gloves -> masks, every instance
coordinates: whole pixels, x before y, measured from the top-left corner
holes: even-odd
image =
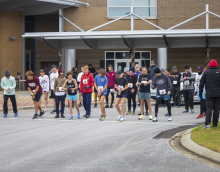
[[[199,95],[200,99],[202,99],[202,94]]]
[[[90,88],[90,85],[88,85],[83,88],[86,90]]]

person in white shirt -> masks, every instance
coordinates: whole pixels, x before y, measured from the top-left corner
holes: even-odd
[[[83,70],[85,68],[81,67],[81,73],[78,74],[77,81],[79,90],[80,90],[80,86],[81,78],[84,73]],[[83,106],[82,105],[82,95],[80,92],[78,97],[79,107]]]
[[[55,65],[53,65],[51,66],[52,72],[50,75],[50,82],[51,90],[51,94],[50,98],[53,99],[53,103],[54,109],[55,110],[51,111],[51,115],[52,114],[56,113],[56,107],[55,98],[54,85],[55,79],[58,78],[59,75],[57,70],[57,66]]]
[[[48,100],[49,86],[49,78],[46,74],[45,76],[45,72],[42,68],[40,71],[40,76],[41,74],[40,78],[39,76],[40,84],[43,90],[41,91],[43,91],[42,94],[44,94],[45,105],[45,109],[44,111],[48,110],[47,109]],[[39,103],[41,106],[41,97]]]

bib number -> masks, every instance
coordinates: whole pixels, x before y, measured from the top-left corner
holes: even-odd
[[[184,81],[185,86],[186,85],[189,85],[189,81],[187,80],[188,81]]]
[[[133,88],[133,83],[128,83],[128,88]]]
[[[174,86],[176,83],[177,85],[177,81],[173,81]]]
[[[88,83],[87,79],[83,79],[83,84],[88,84]]]
[[[45,88],[46,86],[46,84],[42,84],[42,87]]]
[[[121,90],[123,90],[123,86],[118,85],[118,88]]]
[[[146,84],[147,82],[148,81],[143,81],[140,83]]]
[[[98,86],[98,89],[101,93],[103,89],[103,86]]]
[[[62,87],[59,87],[59,91],[63,92],[64,90],[63,91]]]
[[[114,93],[116,91],[114,89],[110,89],[110,92]]]
[[[161,95],[162,95],[166,94],[166,90],[164,88],[163,90],[159,90],[160,94]]]
[[[36,90],[32,90],[33,94],[35,91]]]

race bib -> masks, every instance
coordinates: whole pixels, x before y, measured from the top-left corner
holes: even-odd
[[[118,86],[118,87],[121,91],[123,88],[123,86],[119,85]]]
[[[110,92],[114,93],[116,91],[114,89],[110,89]]]
[[[63,87],[59,87],[59,91],[63,91],[61,92],[65,91],[61,88]]]
[[[71,93],[75,93],[76,90],[72,90]]]
[[[53,76],[54,79],[58,77],[54,76]]]
[[[177,84],[177,81],[173,81],[173,84]]]
[[[148,81],[143,81],[140,83],[146,84],[147,82]]]
[[[46,88],[46,84],[42,84],[42,87],[45,88]]]
[[[159,90],[160,94],[161,95],[162,95],[166,94],[166,90],[164,88],[163,90]]]
[[[98,86],[98,90],[101,92],[103,90],[103,86]]]
[[[88,83],[87,79],[83,79],[83,84],[88,84]]]
[[[29,83],[29,85],[28,83],[29,87],[35,87],[37,85],[34,83]]]
[[[133,88],[133,83],[128,83],[128,88]]]
[[[189,85],[189,81],[187,80],[185,81],[184,82],[185,85]]]
[[[33,94],[35,91],[36,90],[32,90]]]

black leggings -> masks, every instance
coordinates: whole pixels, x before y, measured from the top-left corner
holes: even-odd
[[[205,111],[206,114],[206,100],[204,99],[200,99],[200,112],[201,116]]]
[[[146,100],[144,100],[146,112],[148,112],[148,105]]]
[[[114,87],[107,87],[107,92],[106,99],[106,103],[108,106],[108,98],[110,91],[110,89],[114,89]],[[111,106],[113,104],[114,100],[114,92],[111,92],[111,98],[112,96],[111,102]]]
[[[8,114],[8,99],[10,98],[13,108],[13,112],[16,113],[17,111],[17,107],[15,95],[4,95],[4,103],[3,107],[4,111],[4,114]]]
[[[128,106],[128,111],[131,111],[131,98],[133,102],[133,112],[135,112],[136,108],[136,93],[130,93],[132,94],[127,94]]]
[[[155,116],[157,117],[158,111],[158,107],[162,100],[162,98],[156,98],[155,112]],[[167,106],[167,111],[168,109],[169,116],[171,116],[171,109],[170,100],[164,100],[164,101]]]

